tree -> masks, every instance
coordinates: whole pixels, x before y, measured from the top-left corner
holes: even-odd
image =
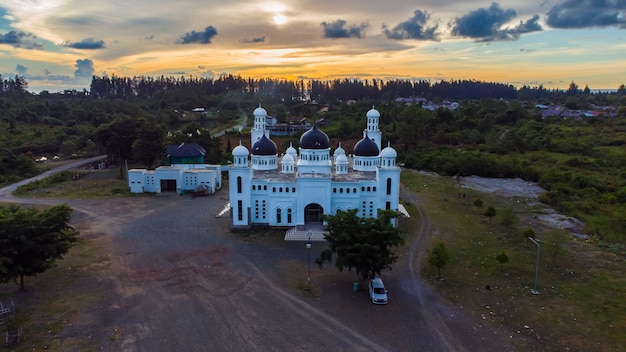
[[[529,238],[535,238],[536,236],[536,235],[535,231],[531,228],[529,227],[522,231],[522,233],[521,233],[524,240],[526,240]]]
[[[497,254],[495,258],[500,264],[501,266],[501,270],[503,270],[503,265],[507,263],[509,261],[509,257],[508,256],[504,250],[503,250]]]
[[[491,223],[492,218],[496,216],[497,213],[495,207],[494,208],[491,204],[490,206],[488,206],[483,215],[487,216],[489,219],[489,223]]]
[[[399,212],[388,210],[379,210],[379,218],[362,218],[357,215],[358,208],[346,211],[338,210],[336,215],[323,214],[322,218],[327,224],[328,234],[324,237],[329,243],[329,247],[325,249],[315,261],[321,269],[324,262],[331,262],[334,254],[336,256],[335,265],[339,271],[355,269],[358,279],[360,283],[377,275],[384,269],[391,269],[391,265],[399,258],[394,252],[395,247],[402,245],[404,241],[399,232],[392,224],[392,220],[400,216]]]
[[[437,242],[433,247],[428,253],[428,263],[433,266],[438,269],[437,279],[441,277],[441,271],[447,264],[450,260],[449,254],[443,242]]]
[[[513,228],[519,221],[519,219],[517,215],[511,207],[505,207],[501,210],[499,218],[501,224],[509,228]]]
[[[564,250],[565,245],[569,238],[568,234],[564,230],[560,229],[552,229],[546,233],[542,241],[544,247],[546,252],[551,256],[552,260],[553,267],[557,267],[557,260]]]
[[[473,204],[477,209],[479,212],[480,210],[484,204],[484,203],[480,198],[476,198],[473,203]]]
[[[15,205],[0,208],[0,281],[5,282],[19,278],[20,284],[20,289],[24,290],[24,276],[34,276],[45,271],[54,266],[56,260],[62,258],[79,239],[79,233],[68,224],[71,218],[72,209],[66,204],[61,204],[40,211],[34,208],[24,209]]]

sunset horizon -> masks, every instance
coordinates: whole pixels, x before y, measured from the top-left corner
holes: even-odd
[[[162,1],[113,2],[109,3],[69,0],[48,1],[38,0],[28,1],[9,0],[0,6],[0,73],[4,79],[18,75],[27,81],[31,92],[88,89],[93,76],[205,77],[210,78],[232,75],[255,79],[262,78],[327,81],[337,79],[430,81],[472,80],[551,89],[566,89],[572,83],[595,90],[614,90],[626,82],[626,37],[626,3],[615,0],[590,1],[570,0],[549,2],[512,0],[499,2],[467,1],[462,3],[445,1],[412,5],[399,1],[346,3],[298,1],[294,0],[269,2],[247,1],[230,4],[226,2],[185,0],[173,4]]]

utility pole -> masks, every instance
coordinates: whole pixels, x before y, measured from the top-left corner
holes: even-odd
[[[534,287],[531,291],[532,295],[537,295],[540,293],[537,289],[538,273],[539,267],[540,247],[541,249],[540,241],[531,237],[528,237],[531,241],[537,245],[537,254],[536,263],[535,274]]]

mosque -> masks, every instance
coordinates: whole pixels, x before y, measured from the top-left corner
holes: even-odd
[[[229,191],[232,228],[248,228],[255,225],[275,227],[289,227],[286,237],[300,233],[317,234],[306,229],[322,228],[321,214],[335,214],[339,210],[357,209],[360,217],[377,217],[379,209],[399,210],[400,168],[396,163],[397,153],[390,145],[381,149],[381,134],[379,127],[380,112],[373,108],[366,113],[367,125],[363,132],[363,138],[355,144],[352,154],[348,154],[339,144],[331,154],[330,138],[315,125],[301,136],[298,150],[291,145],[280,157],[266,125],[267,111],[260,106],[254,110],[254,125],[251,131],[251,152],[241,143],[232,150],[233,162],[229,168]],[[317,231],[318,238],[324,236]]]

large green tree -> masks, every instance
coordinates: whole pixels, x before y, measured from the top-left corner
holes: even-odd
[[[385,210],[379,210],[379,218],[362,218],[357,215],[358,209],[343,211],[339,210],[336,215],[323,214],[322,218],[327,224],[326,226],[328,233],[325,237],[330,246],[322,251],[315,262],[322,268],[324,262],[331,262],[336,254],[335,266],[342,272],[345,267],[349,270],[355,270],[360,283],[379,274],[384,269],[391,269],[391,265],[399,258],[394,252],[395,247],[402,245],[404,241],[398,229],[393,226],[392,220],[400,215],[397,211]]]
[[[7,207],[0,207],[0,281],[5,282],[19,278],[21,289],[24,289],[24,276],[34,276],[45,271],[54,266],[56,260],[61,259],[79,239],[79,232],[68,225],[71,218],[72,210],[66,203],[41,210],[34,208],[24,208],[14,205]]]

